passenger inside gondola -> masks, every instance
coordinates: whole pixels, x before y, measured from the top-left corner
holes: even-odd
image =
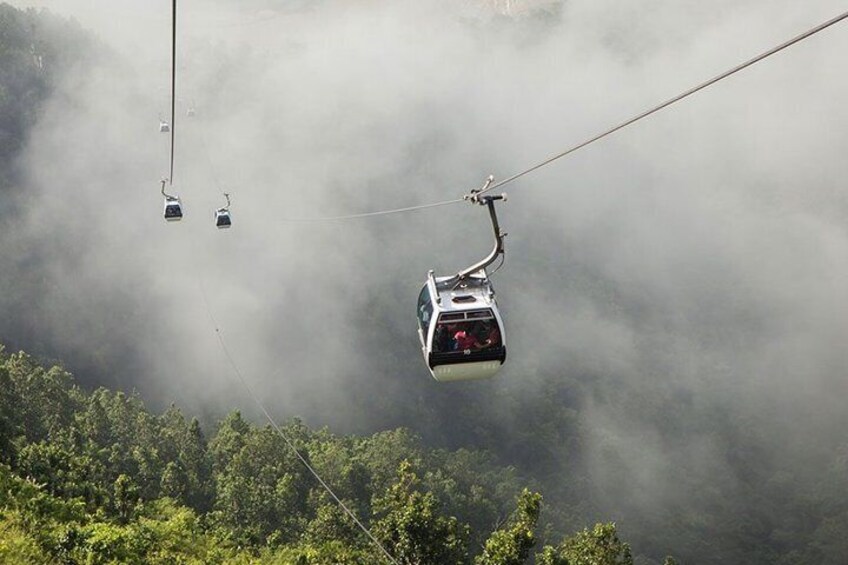
[[[169,204],[165,210],[165,218],[177,218],[182,217],[182,212],[180,206],[177,204]]]
[[[472,332],[463,330],[457,331],[454,336],[455,350],[463,351],[480,349],[480,345],[475,338]]]
[[[482,348],[495,347],[500,346],[500,332],[498,326],[490,321],[482,321],[477,323],[475,330],[475,335]]]
[[[452,336],[447,324],[438,324],[435,330],[433,345],[433,351],[441,353],[442,352],[447,352],[452,350]]]
[[[433,352],[438,353],[473,351],[482,351],[493,347],[497,347],[501,344],[499,328],[492,318],[488,320],[468,320],[459,322],[439,323],[436,328],[433,341]]]

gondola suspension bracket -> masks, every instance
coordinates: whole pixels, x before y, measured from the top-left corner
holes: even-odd
[[[488,208],[494,236],[494,243],[492,251],[482,260],[458,272],[455,276],[456,283],[459,283],[475,273],[482,271],[495,262],[500,255],[504,254],[504,239],[508,233],[501,231],[495,207],[495,202],[500,200],[507,201],[507,194],[493,195],[483,194],[494,181],[494,176],[490,175],[482,187],[478,189],[474,189],[468,194],[464,196],[464,199],[476,204],[482,205]]]

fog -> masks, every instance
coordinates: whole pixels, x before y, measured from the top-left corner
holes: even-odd
[[[463,386],[432,382],[419,354],[413,305],[428,268],[447,274],[478,260],[491,246],[486,210],[465,203],[406,214],[348,221],[304,222],[295,220],[382,210],[459,198],[491,174],[504,179],[841,12],[840,2],[826,0],[811,5],[785,0],[622,2],[578,0],[562,3],[474,2],[181,2],[176,163],[172,191],[183,199],[187,215],[178,225],[163,222],[159,180],[168,175],[168,137],[156,130],[169,109],[169,3],[126,0],[102,8],[89,1],[12,2],[72,16],[96,34],[110,55],[65,73],[22,157],[28,178],[22,215],[0,242],[0,257],[32,252],[39,282],[28,289],[29,307],[6,325],[39,336],[31,348],[64,360],[84,384],[137,389],[153,407],[175,402],[193,413],[218,415],[235,408],[257,414],[218,346],[217,327],[245,377],[274,414],[341,431],[369,432],[400,424],[441,432],[462,445],[462,410],[491,411],[506,430],[524,415],[500,411],[508,398],[538,396],[558,383],[577,382],[586,469],[607,516],[633,509],[644,514],[700,500],[680,471],[711,477],[730,492],[739,486],[711,421],[723,418],[743,436],[745,421],[774,434],[749,439],[781,465],[798,470],[803,457],[843,442],[848,327],[848,198],[845,190],[848,82],[843,73],[848,31],[839,25],[646,120],[511,184],[499,213],[507,236],[505,266],[493,277],[506,321],[509,359],[496,380]],[[216,231],[212,213],[232,193],[233,229]],[[689,427],[679,430],[653,418],[659,405],[682,417]],[[15,274],[24,282],[33,265],[17,260]]]

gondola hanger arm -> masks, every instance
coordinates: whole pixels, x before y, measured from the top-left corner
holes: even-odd
[[[499,200],[506,200],[506,194],[494,195],[483,195],[483,193],[491,184],[494,180],[494,176],[490,174],[482,188],[473,190],[463,198],[475,204],[479,204],[488,208],[494,236],[494,242],[492,251],[483,259],[476,263],[460,271],[455,275],[453,279],[457,284],[475,273],[484,269],[495,262],[498,256],[504,253],[504,239],[507,234],[501,231],[495,207],[495,202]]]
[[[165,186],[167,182],[168,184],[168,179],[164,178],[161,181],[161,191],[162,195],[166,198],[166,200],[172,201],[177,199],[176,197],[165,192]]]
[[[222,194],[226,197],[227,203],[226,207],[221,208],[220,207],[219,212],[225,212],[229,211],[231,204],[230,194],[226,192]]]

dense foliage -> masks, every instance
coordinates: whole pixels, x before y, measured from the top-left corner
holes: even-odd
[[[224,418],[209,441],[197,420],[189,421],[173,406],[158,416],[149,413],[137,396],[100,389],[86,394],[61,367],[44,368],[24,353],[8,355],[0,353],[0,563],[333,563],[370,564],[382,559],[373,545],[310,474],[279,434],[269,426],[260,428],[244,420],[237,411]],[[327,431],[312,431],[296,420],[282,428],[285,435],[400,564],[430,564],[521,565],[533,554],[542,497],[525,489],[513,469],[498,467],[484,452],[426,450],[410,432],[400,429],[363,437],[337,437]],[[612,523],[564,540],[560,546],[541,549],[544,563],[633,563],[628,547],[618,541]]]

